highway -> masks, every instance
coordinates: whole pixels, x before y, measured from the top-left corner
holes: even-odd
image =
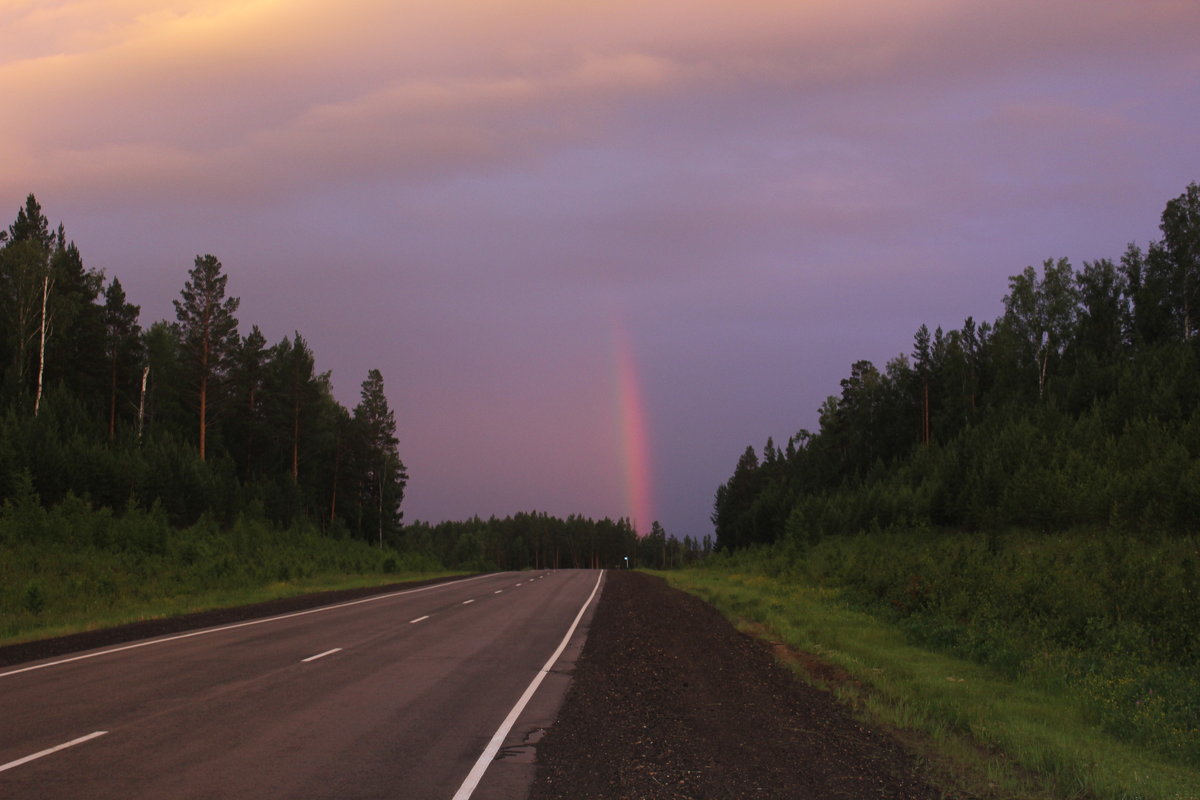
[[[564,571],[488,575],[269,618],[144,641],[0,669],[0,798],[91,798],[448,798],[486,800],[524,796],[531,766],[530,748],[521,745],[551,721],[567,684],[570,658],[579,651],[602,579],[602,572]],[[496,736],[524,694],[533,698],[506,736]],[[555,662],[549,661],[564,644],[567,651]]]

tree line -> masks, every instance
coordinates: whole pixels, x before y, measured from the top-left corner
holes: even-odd
[[[467,520],[431,524],[418,521],[406,526],[407,545],[415,553],[449,567],[477,571],[488,571],[500,569],[623,568],[672,569],[694,564],[712,550],[711,536],[698,541],[687,535],[682,541],[668,534],[657,520],[647,535],[640,537],[627,518],[595,520],[577,515],[561,519],[537,512],[523,512],[501,519],[493,517],[486,520],[476,517]]]
[[[1047,530],[1083,526],[1124,531],[1193,531],[1200,514],[1200,236],[1200,187],[1194,182],[1167,203],[1160,220],[1161,238],[1143,247],[1131,243],[1117,261],[1101,259],[1075,267],[1065,258],[1050,259],[1009,278],[1002,316],[990,323],[967,318],[958,330],[918,327],[911,346],[880,368],[868,360],[855,361],[837,393],[822,403],[817,432],[801,429],[780,447],[770,437],[760,453],[747,446],[729,479],[717,489],[712,517],[718,549],[729,550],[781,540],[810,541],[830,534],[904,527],[941,526],[992,531],[1015,525]]]
[[[348,410],[333,397],[329,372],[317,372],[313,352],[299,331],[270,345],[256,324],[243,336],[238,316],[239,299],[228,293],[225,269],[214,255],[197,255],[174,305],[175,318],[141,326],[139,307],[129,302],[119,278],[88,267],[61,223],[54,229],[32,193],[0,240],[0,500],[24,494],[31,488],[48,507],[71,495],[87,499],[96,508],[162,507],[173,525],[188,526],[207,513],[226,525],[248,510],[284,527],[304,518],[324,530],[378,542],[399,536],[407,471],[399,456],[395,417],[387,402],[382,374],[373,368],[362,383],[360,403]]]
[[[178,538],[221,537],[210,530],[259,531],[264,542],[276,540],[257,521],[279,530],[315,531],[339,538],[351,537],[386,550],[380,563],[385,573],[401,565],[478,570],[535,568],[678,567],[698,560],[712,543],[669,537],[657,521],[648,535],[640,538],[628,519],[553,518],[541,512],[444,523],[403,523],[402,503],[409,473],[399,455],[395,421],[379,370],[369,370],[356,407],[347,410],[333,397],[330,373],[317,371],[312,350],[299,331],[271,345],[256,324],[242,334],[238,298],[230,294],[224,265],[212,254],[197,255],[174,304],[175,318],[141,326],[141,308],[129,302],[119,278],[88,268],[61,223],[53,229],[33,194],[28,196],[11,226],[0,232],[0,519],[0,534],[23,546],[64,544],[138,553],[142,556],[179,556],[186,568],[242,581],[280,572],[269,558],[256,565],[231,565],[216,553],[210,566]],[[77,526],[82,504],[96,512],[90,535],[58,529]],[[258,554],[261,549],[244,542],[237,546]],[[313,557],[332,557],[318,547]]]

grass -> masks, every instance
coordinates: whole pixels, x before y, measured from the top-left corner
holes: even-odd
[[[972,795],[990,798],[1094,798],[1098,800],[1194,800],[1200,797],[1200,770],[1106,734],[1072,686],[1036,669],[1015,675],[967,660],[915,646],[900,626],[850,606],[839,589],[824,588],[797,580],[720,568],[704,568],[662,574],[673,586],[698,595],[744,627],[844,670],[843,679],[828,680],[829,671],[809,672],[868,719],[900,731],[926,762],[930,776],[951,796]]]
[[[132,622],[172,617],[195,612],[234,607],[305,594],[424,580],[461,574],[448,571],[422,571],[349,575],[336,574],[320,575],[292,580],[158,597],[128,597],[104,604],[86,604],[70,608],[36,614],[22,613],[9,616],[0,628],[0,646],[116,626]]]
[[[79,500],[46,509],[30,503],[0,506],[0,644],[8,644],[144,620],[241,605],[319,591],[378,585],[452,575],[432,558],[416,553],[378,549],[365,542],[324,535],[308,527],[275,528],[258,519],[240,518],[227,530],[204,518],[187,529],[172,529],[159,509],[131,509],[118,516],[106,510],[95,511]]]

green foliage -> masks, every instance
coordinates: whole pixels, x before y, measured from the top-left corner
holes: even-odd
[[[434,525],[419,521],[405,527],[401,536],[406,552],[420,555],[455,569],[472,571],[570,568],[679,567],[698,561],[707,546],[687,537],[682,541],[669,537],[659,523],[654,523],[650,534],[640,539],[628,520],[592,519],[573,515],[564,520],[540,512],[522,513],[505,518],[471,519]]]
[[[932,766],[953,762],[940,775],[946,796],[1175,800],[1193,797],[1200,778],[1196,754],[1196,671],[1140,665],[1125,653],[1111,657],[1101,651],[1055,650],[1043,644],[1023,658],[1022,669],[995,668],[1022,646],[1002,639],[1010,609],[993,607],[990,640],[1009,650],[985,665],[957,656],[948,640],[967,638],[957,620],[935,621],[913,624],[916,615],[897,619],[889,604],[867,604],[819,574],[843,571],[844,559],[882,564],[901,550],[888,547],[873,557],[868,553],[881,537],[824,540],[800,558],[783,544],[715,556],[700,569],[668,573],[668,581],[703,597],[736,621],[754,622],[752,630],[846,670],[820,668],[807,676],[882,725],[923,732],[928,738],[904,737],[933,753]],[[955,543],[921,537],[888,537],[909,553],[909,564],[941,563]],[[1004,541],[999,561],[1028,561],[1032,573],[1047,537],[1027,534]],[[909,604],[925,593],[928,608],[938,608],[937,591],[925,592],[915,584],[896,593]],[[986,543],[967,540],[965,559],[985,561]],[[1065,538],[1051,547],[1070,549]],[[1080,671],[1090,661],[1097,669]]]
[[[174,527],[192,526],[207,513],[224,529],[249,510],[278,526],[308,525],[376,542],[400,539],[405,470],[396,448],[395,419],[388,408],[381,374],[373,369],[363,385],[363,400],[354,417],[334,399],[328,373],[317,373],[315,357],[299,332],[270,348],[256,326],[244,340],[237,334],[239,298],[226,295],[229,276],[215,256],[197,256],[175,304],[176,322],[157,321],[143,330],[119,280],[85,269],[82,256],[60,226],[55,232],[31,194],[0,243],[0,502],[28,497],[25,474],[39,502],[52,508],[72,495],[99,509],[158,509]],[[35,340],[42,328],[47,332],[44,359]],[[44,365],[45,391],[34,378]]]
[[[303,521],[286,529],[240,514],[226,527],[209,514],[202,514],[190,527],[175,527],[161,504],[145,510],[135,505],[118,515],[107,509],[93,510],[85,500],[69,494],[63,501],[47,509],[30,497],[5,501],[0,518],[0,638],[27,637],[69,626],[79,628],[140,613],[137,608],[162,608],[161,614],[195,609],[217,593],[243,601],[243,593],[275,587],[297,593],[316,583],[353,576],[376,576],[377,581],[412,573],[443,573],[440,563],[423,555],[330,538]]]
[[[1153,750],[1163,757],[1200,768],[1200,642],[1195,635],[1200,613],[1200,538],[1171,536],[1150,538],[1082,530],[1067,534],[1009,531],[998,535],[899,530],[846,537],[830,537],[802,550],[786,542],[715,560],[714,567],[766,575],[835,590],[842,602],[896,626],[912,644],[984,665],[1008,680],[1024,679],[1064,688],[1076,697],[1086,718],[1115,738]]]
[[[731,479],[717,489],[713,515],[718,549],[737,549],[787,538],[802,542],[862,531],[930,525],[994,531],[1013,525],[1048,531],[1080,526],[1123,532],[1189,534],[1200,517],[1200,336],[1195,336],[1200,279],[1200,188],[1193,184],[1163,212],[1163,242],[1152,243],[1146,254],[1131,245],[1118,268],[1108,259],[1086,264],[1078,274],[1066,259],[1047,259],[1040,273],[1031,266],[1010,279],[1004,314],[992,326],[967,319],[959,331],[917,329],[910,368],[906,355],[893,359],[882,373],[867,361],[855,362],[839,396],[830,397],[821,408],[819,433],[800,432],[760,462],[750,447],[738,461]]]
[[[27,585],[21,604],[26,611],[35,616],[41,614],[45,607],[46,603],[46,596],[39,583],[35,581],[30,581]]]

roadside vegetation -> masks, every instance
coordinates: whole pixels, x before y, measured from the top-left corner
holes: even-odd
[[[250,507],[227,525],[205,513],[192,525],[176,526],[159,503],[146,510],[135,504],[118,513],[70,494],[55,506],[44,507],[28,479],[0,505],[0,644],[326,590],[388,584],[454,574],[507,569],[613,567],[629,564],[661,568],[696,562],[702,555],[696,544],[687,549],[656,526],[652,535],[639,538],[627,521],[595,520],[576,516],[563,520],[542,513],[405,526],[380,549],[377,544],[324,532],[305,520],[283,528],[271,522],[260,508]]]
[[[845,668],[853,679],[836,687],[877,718],[979,756],[1000,797],[1025,797],[1035,790],[1051,797],[1200,798],[1200,315],[1200,186],[1193,183],[1162,211],[1160,241],[1129,245],[1118,263],[1102,258],[1076,270],[1067,259],[1049,259],[1010,278],[1001,318],[979,324],[969,317],[957,331],[918,327],[911,349],[880,368],[861,360],[821,408],[819,431],[800,430],[780,448],[769,437],[760,454],[748,446],[715,498],[716,555],[702,567],[669,577],[734,616],[765,627],[769,635]]]
[[[95,511],[84,501],[72,497],[48,510],[30,496],[7,500],[0,512],[0,644],[102,627],[325,590],[436,577],[450,572],[433,560],[416,554],[377,549],[363,542],[333,539],[302,523],[286,529],[272,527],[260,517],[242,516],[226,528],[205,515],[192,526],[172,527],[161,507],[144,510],[134,507],[117,516],[107,509]]]
[[[1194,798],[1200,796],[1200,675],[1193,667],[1166,654],[1182,623],[1178,616],[1144,614],[1150,605],[1171,601],[1187,577],[1181,562],[1200,541],[1163,540],[1146,546],[1129,564],[1087,534],[1052,536],[1010,531],[996,541],[984,535],[919,533],[830,538],[799,553],[781,545],[716,556],[700,567],[663,574],[673,585],[701,596],[753,632],[846,670],[841,680],[819,667],[805,677],[823,683],[873,721],[929,737],[915,745],[934,765],[933,773],[948,790],[995,798]],[[1126,566],[1147,576],[1138,585],[1107,592],[1105,585]]]

